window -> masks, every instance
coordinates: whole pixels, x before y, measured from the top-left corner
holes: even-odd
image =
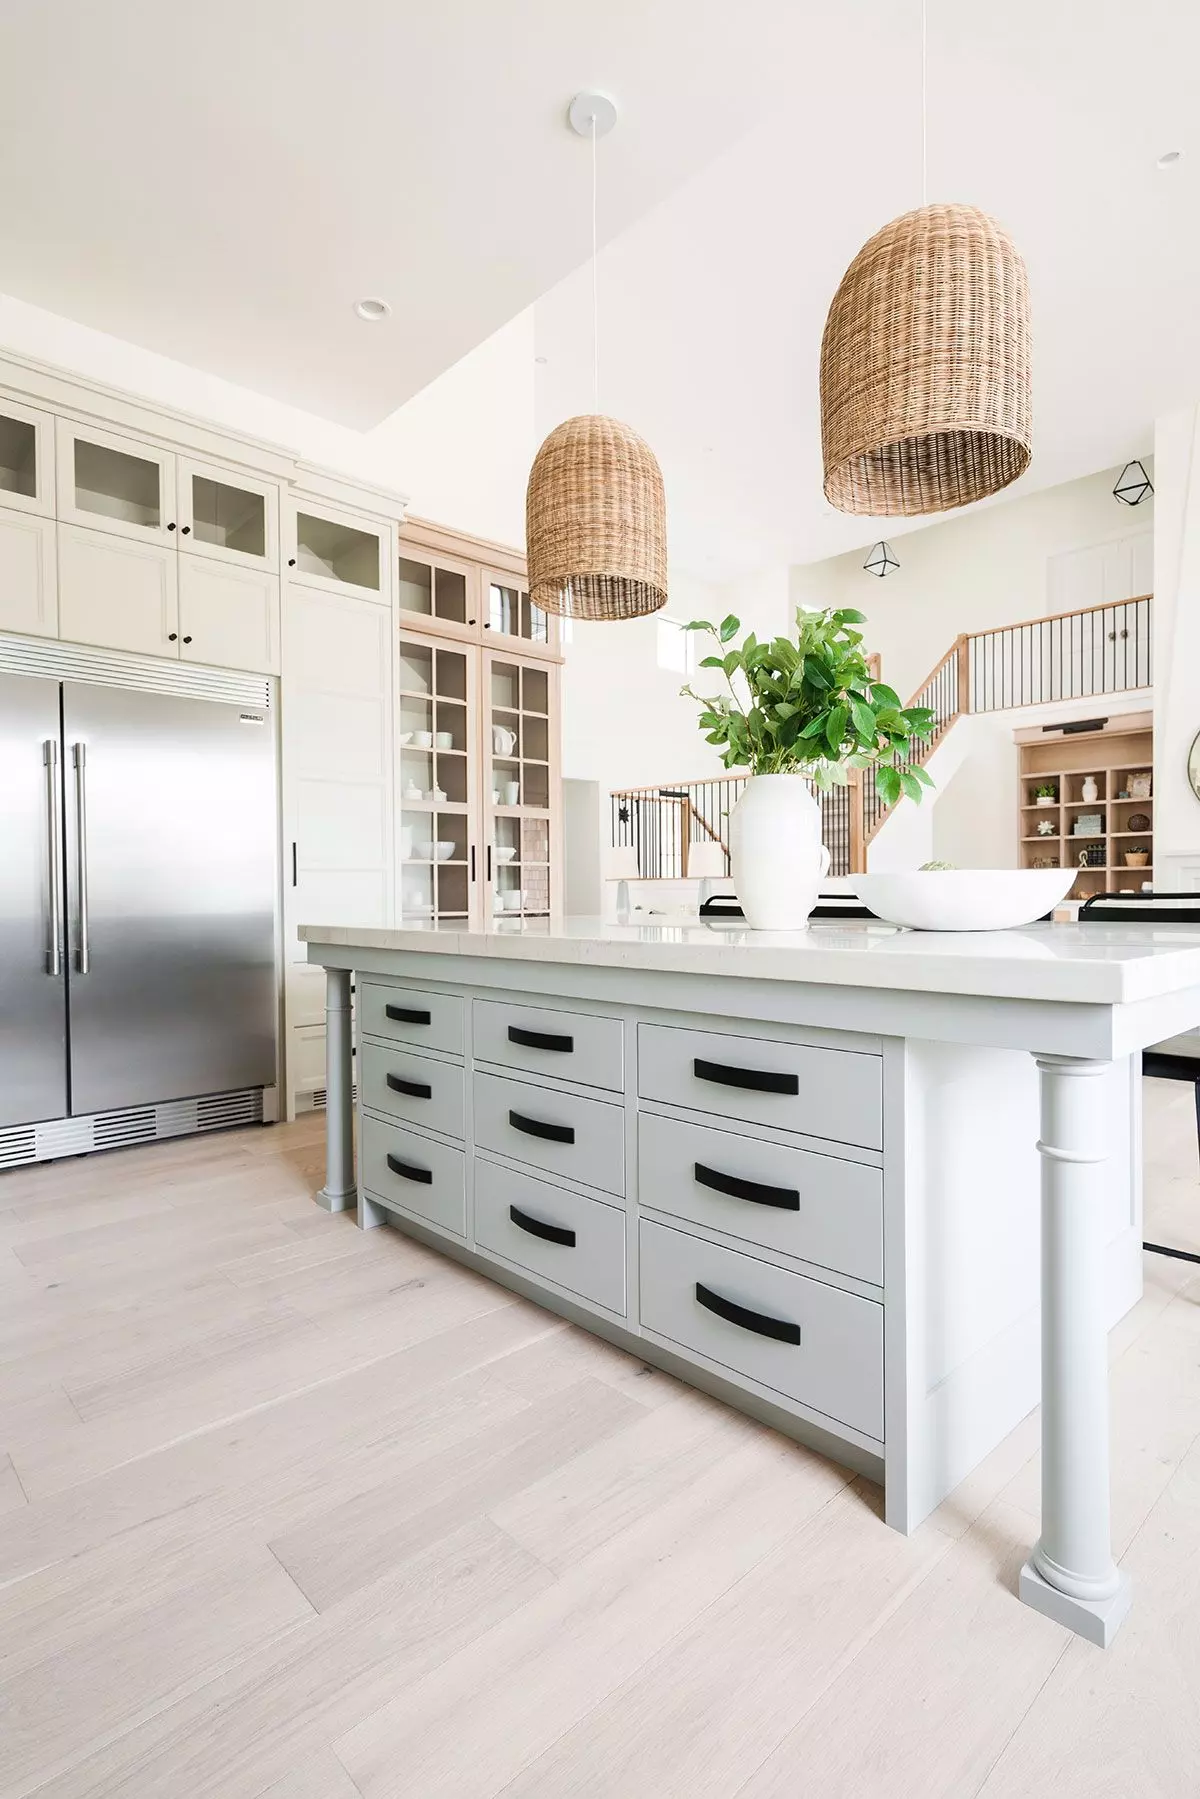
[[[689,677],[695,669],[694,645],[695,641],[694,634],[686,630],[678,620],[659,614],[656,620],[657,636],[656,660],[659,668]]]

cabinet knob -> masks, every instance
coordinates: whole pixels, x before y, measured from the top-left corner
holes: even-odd
[[[191,527],[185,524],[181,529],[181,535],[188,535],[191,531]]]
[[[185,645],[192,643],[192,637],[189,635],[185,635],[182,640]]]
[[[296,567],[296,560],[295,556],[288,559],[287,567]]]
[[[177,641],[178,633],[173,632],[168,635],[168,641],[172,642]]]
[[[167,524],[166,528],[168,532],[174,532],[176,529],[176,523],[172,521]]]

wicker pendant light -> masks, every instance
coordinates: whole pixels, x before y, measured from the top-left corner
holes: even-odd
[[[567,115],[574,130],[592,140],[592,247],[594,412],[567,419],[550,433],[534,458],[526,495],[526,546],[531,601],[546,612],[589,621],[619,621],[657,612],[667,603],[665,488],[657,460],[646,442],[626,424],[600,414],[598,400],[598,310],[596,294],[596,139],[612,127],[616,110],[603,95],[577,94]]]
[[[1026,270],[1007,233],[983,211],[964,205],[928,205],[898,218],[870,239],[851,264],[834,298],[823,336],[820,373],[825,496],[842,512],[885,517],[928,514],[952,509],[998,491],[1022,475],[1031,459],[1030,328]]]

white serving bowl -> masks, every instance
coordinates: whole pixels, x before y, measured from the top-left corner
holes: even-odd
[[[515,846],[501,846],[497,845],[495,848],[495,855],[498,862],[503,863],[511,862],[516,854]]]
[[[926,931],[987,931],[1007,929],[1031,923],[1046,914],[1067,895],[1076,877],[1076,869],[928,870],[851,875],[850,884],[860,900],[884,921]]]
[[[440,861],[447,860],[454,855],[455,843],[451,840],[438,840],[434,846],[436,859]]]

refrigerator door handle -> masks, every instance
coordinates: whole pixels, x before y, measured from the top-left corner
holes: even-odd
[[[79,974],[88,974],[90,966],[87,853],[86,780],[86,744],[77,741],[71,748],[76,777],[77,834],[78,846],[78,899],[79,943],[77,955],[77,969]]]
[[[61,793],[60,795],[58,741],[52,738],[43,741],[43,757],[46,773],[46,809],[49,899],[50,905],[50,937],[47,959],[47,974],[52,977],[60,977],[62,970],[63,907],[60,841]]]

